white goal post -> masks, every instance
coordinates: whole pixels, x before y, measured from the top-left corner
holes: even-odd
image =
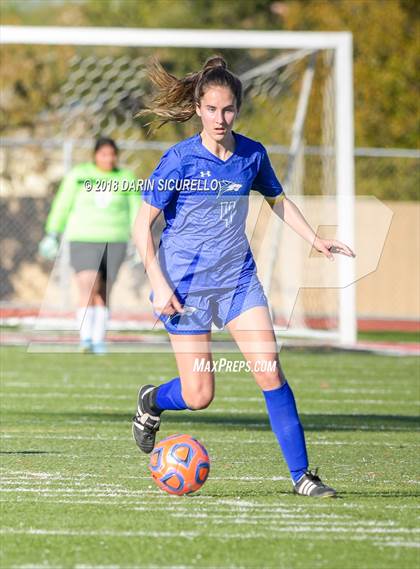
[[[354,146],[353,101],[352,40],[351,32],[307,32],[177,29],[161,29],[81,27],[5,26],[0,26],[0,44],[76,45],[93,46],[156,47],[242,49],[256,48],[298,50],[330,50],[333,54],[333,78],[335,94],[334,116],[335,128],[335,171],[337,210],[338,238],[353,247],[354,243]],[[337,258],[338,266],[339,297],[337,341],[341,344],[351,345],[356,342],[357,329],[355,295],[355,266],[340,254]]]

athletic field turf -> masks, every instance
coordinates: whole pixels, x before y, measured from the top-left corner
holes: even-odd
[[[199,567],[273,569],[327,568],[336,569],[415,569],[419,560],[417,514],[419,488],[418,431],[419,372],[418,359],[332,353],[280,352],[284,368],[295,391],[306,432],[312,467],[321,465],[321,476],[340,491],[340,499],[319,501],[293,496],[287,471],[269,427],[262,396],[250,376],[244,374],[220,374],[217,379],[216,398],[208,410],[165,414],[159,438],[175,433],[188,433],[199,438],[208,448],[212,461],[209,479],[199,494],[180,498],[163,494],[149,479],[146,455],[140,454],[131,437],[131,417],[134,411],[138,384],[147,381],[160,383],[176,375],[174,358],[167,354],[117,354],[101,357],[66,354],[28,354],[23,348],[2,349],[2,458],[1,568],[127,568],[158,569]]]

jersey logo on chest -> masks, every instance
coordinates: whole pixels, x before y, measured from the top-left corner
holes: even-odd
[[[242,186],[242,184],[237,183],[227,180],[220,180],[219,183],[218,193],[217,197],[219,198],[222,195],[227,192],[238,192]]]

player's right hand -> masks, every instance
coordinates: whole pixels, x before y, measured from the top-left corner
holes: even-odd
[[[38,247],[38,251],[39,255],[48,260],[54,260],[57,255],[59,248],[59,244],[58,240],[56,236],[52,234],[47,234],[41,241]]]
[[[176,296],[173,292],[169,285],[162,285],[154,290],[153,299],[153,309],[157,314],[172,315],[176,313],[183,313],[184,309]]]

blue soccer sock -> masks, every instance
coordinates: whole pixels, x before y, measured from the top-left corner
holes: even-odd
[[[304,433],[298,414],[293,393],[287,381],[281,386],[273,390],[263,390],[270,421],[271,427],[276,436],[281,448],[292,478],[294,482],[298,481],[308,468],[308,461]]]
[[[182,396],[180,377],[177,377],[169,381],[158,387],[154,399],[154,404],[160,411],[169,410],[182,410],[189,409]]]

